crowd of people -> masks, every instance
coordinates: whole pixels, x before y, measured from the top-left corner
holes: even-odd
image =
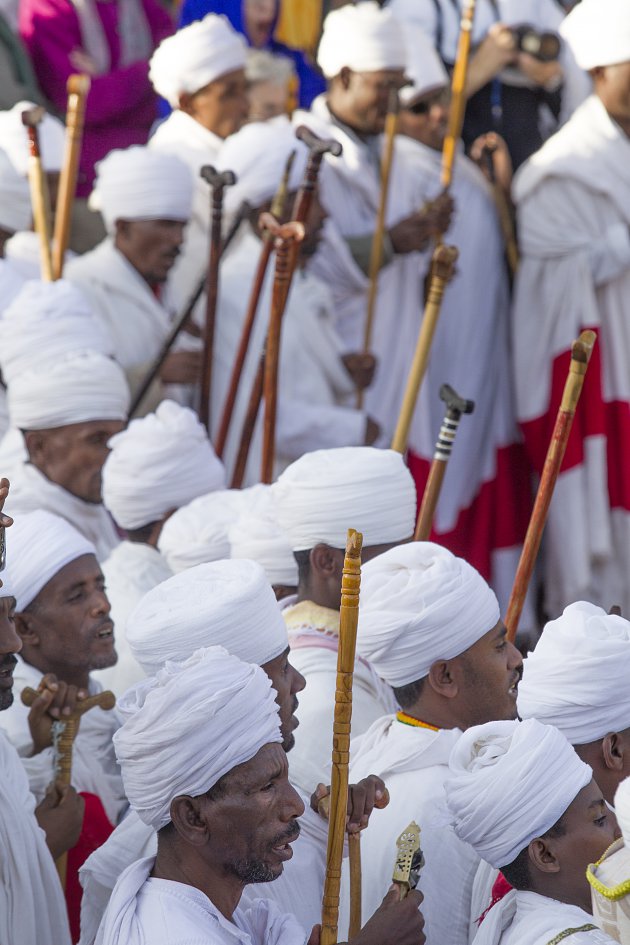
[[[630,874],[630,456],[625,448],[630,427],[630,6],[627,0],[341,0],[186,0],[173,10],[158,0],[21,0],[0,7],[0,586],[0,945],[319,945],[327,855],[328,813],[347,529],[362,533],[361,580],[353,685],[346,833],[362,847],[361,885],[344,846],[337,940],[359,945],[630,945],[627,901]],[[503,623],[564,388],[573,341],[587,328],[597,334],[515,642]],[[90,79],[67,251],[52,281],[45,262],[68,171],[66,115],[69,79],[78,74]],[[461,419],[427,541],[413,538],[444,417],[444,384],[475,405]],[[424,318],[436,297],[437,256],[450,246],[457,250],[403,447],[398,441],[403,400]],[[398,838],[416,822],[424,857],[406,897],[392,880]],[[274,346],[269,320],[283,299],[276,398],[261,374]],[[470,54],[461,89],[462,33],[472,7]],[[225,181],[220,217],[210,178]],[[36,123],[40,156],[35,151],[23,118]],[[455,147],[448,181],[445,155]]]

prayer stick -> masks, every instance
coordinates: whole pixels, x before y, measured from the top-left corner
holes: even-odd
[[[596,339],[596,333],[584,330],[572,345],[569,371],[547,454],[516,574],[505,619],[508,639],[514,643],[523,606],[539,548],[556,481],[559,474],[590,359]]]
[[[53,279],[62,278],[65,254],[69,243],[72,208],[76,189],[87,98],[91,83],[90,77],[85,74],[75,74],[69,76],[67,83],[68,101],[66,116],[66,132],[64,160],[60,176],[56,208],[52,254]]]
[[[424,865],[424,859],[420,844],[420,829],[416,822],[412,821],[396,840],[397,852],[392,878],[392,882],[399,888],[400,901],[404,899],[412,889],[415,889],[419,880],[420,871]]]
[[[449,384],[442,384],[439,393],[440,399],[446,403],[447,407],[436,445],[432,463],[423,496],[414,537],[415,541],[424,541],[429,539],[446,469],[462,415],[472,413],[475,406],[474,402],[460,397]]]
[[[362,925],[362,875],[361,852],[361,833],[350,833],[348,837],[349,869],[350,875],[350,897],[349,916],[348,939],[354,938],[360,932]]]
[[[211,379],[217,302],[218,298],[219,264],[222,250],[221,239],[223,200],[224,188],[236,184],[236,176],[230,171],[217,172],[211,165],[204,165],[200,171],[202,178],[207,181],[211,189],[211,217],[210,254],[206,285],[206,313],[204,337],[204,349],[200,390],[199,418],[210,434],[210,415]]]
[[[341,868],[348,800],[348,777],[352,703],[352,690],[359,608],[361,554],[363,535],[349,528],[346,546],[342,582],[339,639],[333,732],[332,767],[326,872],[322,908],[322,924],[320,945],[334,945],[337,940]]]
[[[451,88],[452,97],[447,134],[444,141],[442,153],[442,161],[441,182],[444,189],[448,189],[451,185],[457,146],[462,133],[466,104],[466,84],[476,0],[465,0],[460,25],[460,30],[455,64],[452,77]]]
[[[53,741],[55,752],[55,782],[63,796],[67,788],[71,786],[73,744],[77,734],[81,717],[88,711],[97,706],[104,710],[110,710],[114,708],[116,701],[114,694],[107,690],[86,698],[77,704],[73,712],[68,716],[64,716],[62,720],[53,722],[52,727]],[[57,859],[56,864],[62,886],[65,890],[67,869],[67,851]],[[26,687],[21,694],[22,703],[29,708],[36,700],[42,692]]]
[[[22,121],[27,131],[29,142],[29,165],[28,174],[33,212],[34,226],[40,240],[41,274],[43,281],[53,281],[53,274],[51,248],[51,217],[50,200],[46,176],[43,167],[39,142],[38,127],[45,114],[45,109],[39,105],[22,112]]]
[[[409,373],[400,413],[392,442],[392,449],[404,454],[407,448],[408,435],[422,381],[425,374],[431,347],[441,308],[444,292],[453,275],[458,253],[456,247],[440,245],[434,251],[432,262],[429,291],[412,364]]]
[[[487,166],[505,247],[505,253],[511,277],[515,277],[519,264],[519,252],[515,233],[514,222],[506,195],[496,179],[494,160],[494,147],[484,146],[482,153],[482,157]]]
[[[220,424],[215,443],[215,452],[221,459],[225,448],[242,373],[253,331],[261,293],[274,243],[272,234],[267,232],[263,236],[263,240],[257,269],[255,274],[244,323],[229,384]],[[278,222],[282,222],[286,207],[290,176],[296,153],[292,151],[287,161],[283,176],[271,206],[271,214]],[[261,225],[262,214],[259,220],[259,228]]]

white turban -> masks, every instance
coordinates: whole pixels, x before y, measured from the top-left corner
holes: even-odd
[[[17,172],[25,178],[28,174],[30,148],[27,130],[22,122],[22,112],[34,107],[34,103],[27,101],[20,101],[9,110],[0,112],[0,140],[2,148],[6,151]],[[43,168],[47,173],[59,172],[63,166],[65,142],[65,127],[58,118],[46,113],[38,126],[38,136]]]
[[[103,502],[119,526],[127,530],[137,529],[162,518],[166,513],[189,503],[197,497],[225,487],[225,469],[216,455],[204,428],[193,411],[167,399],[161,403],[153,414],[131,421],[127,429],[109,439],[110,451],[103,468]]]
[[[277,585],[297,586],[298,580],[297,563],[290,546],[285,532],[281,529],[274,517],[271,491],[269,486],[260,492],[256,492],[252,507],[245,509],[240,518],[227,529],[232,558],[245,558],[254,560],[263,567],[268,581],[272,586]]]
[[[0,363],[5,382],[9,384],[31,370],[48,369],[51,364],[74,353],[91,351],[106,355],[113,354],[112,341],[82,291],[68,281],[43,282],[32,280],[26,283],[4,312],[0,322]]]
[[[109,234],[114,234],[116,220],[172,220],[186,222],[191,216],[194,184],[190,168],[177,156],[141,146],[136,146],[123,150],[114,150],[96,165],[97,175],[95,185],[89,200],[91,209],[100,211]]]
[[[39,510],[15,515],[14,524],[6,531],[7,555],[17,612],[21,612],[33,601],[48,582],[64,567],[76,559],[85,555],[96,555],[95,546],[65,520],[47,511]]]
[[[204,18],[185,27],[161,42],[151,58],[149,76],[156,92],[167,100],[172,108],[179,108],[180,94],[185,93],[195,93],[226,74],[245,68],[247,47],[243,37],[235,31],[226,17],[208,13]]]
[[[404,69],[407,61],[404,30],[396,17],[388,9],[381,9],[377,3],[372,0],[356,5],[347,5],[328,14],[325,20],[317,60],[326,78],[334,78],[346,67],[356,72],[373,72],[384,70]]]
[[[626,847],[630,849],[630,778],[626,778],[618,785],[614,798],[614,807],[616,816],[623,838]]]
[[[583,0],[568,15],[562,23],[560,31],[571,50],[579,66],[586,71],[596,67],[612,65],[630,61],[630,6],[626,0]]]
[[[84,353],[57,360],[48,366],[25,372],[8,384],[7,401],[10,422],[12,426],[22,430],[38,430],[51,429],[94,420],[126,420],[129,407],[130,395],[124,372],[115,361],[96,353]]]
[[[231,656],[221,646],[198,651],[183,663],[169,662],[155,677],[142,681],[128,691],[117,704],[125,721],[113,737],[126,795],[130,804],[144,823],[158,830],[170,822],[170,804],[175,797],[186,795],[197,797],[207,792],[233,768],[250,760],[267,744],[281,741],[278,708],[270,680],[262,669]]]
[[[400,98],[404,105],[408,106],[421,97],[434,90],[449,85],[449,78],[447,72],[432,42],[423,30],[406,23],[405,27],[408,55],[406,73],[412,84],[401,89]]]
[[[310,550],[321,542],[338,549],[345,549],[348,527],[363,532],[363,546],[404,541],[413,534],[416,508],[416,492],[412,477],[399,452],[368,447],[344,447],[307,453],[288,467],[272,487],[277,520],[287,534],[293,551]]]
[[[32,217],[29,188],[25,179],[18,173],[6,152],[0,148],[0,228],[10,232],[25,230],[30,227]]]
[[[456,658],[499,623],[500,613],[497,598],[484,579],[470,564],[439,545],[427,542],[414,542],[396,547],[366,563],[362,569],[357,651],[372,664],[378,675],[394,687],[400,687],[427,676],[435,661]]]
[[[449,760],[450,775],[445,782],[446,799],[456,835],[471,846],[483,860],[498,869],[511,864],[532,840],[543,835],[560,819],[577,795],[593,778],[592,769],[583,762],[558,730],[532,719],[524,722],[496,721],[467,729],[455,745]]]
[[[302,180],[308,156],[308,148],[295,137],[295,128],[286,116],[279,116],[268,121],[247,123],[239,132],[229,136],[221,150],[217,165],[220,170],[233,170],[237,179],[236,184],[225,192],[225,205],[228,212],[236,212],[245,200],[255,208],[272,199],[276,192],[283,176],[287,160],[292,151],[296,152],[289,180],[289,191],[297,190]]]
[[[518,710],[522,718],[532,718],[559,727],[571,744],[579,745],[597,741],[607,734],[630,728],[630,622],[619,616],[607,615],[602,608],[581,600],[566,607],[561,617],[547,623],[535,648],[524,661],[522,681],[519,685]]]
[[[223,560],[197,566],[166,580],[147,593],[131,613],[126,625],[126,636],[132,652],[147,674],[154,674],[169,660],[184,660],[197,648],[218,645],[223,646],[240,659],[262,665],[279,656],[288,646],[287,630],[273,593],[260,566],[249,560]]]

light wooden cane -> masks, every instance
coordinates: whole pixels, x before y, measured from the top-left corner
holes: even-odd
[[[444,292],[448,283],[453,275],[458,254],[457,248],[450,246],[438,246],[435,250],[433,256],[429,291],[412,364],[409,373],[399,416],[391,447],[402,454],[406,451],[409,431],[421,385],[426,371],[433,338],[439,317]]]
[[[53,722],[53,732],[55,755],[55,782],[61,791],[65,791],[71,784],[72,774],[72,758],[74,741],[78,732],[81,717],[92,708],[99,707],[104,710],[110,710],[114,708],[116,701],[114,694],[107,690],[87,698],[76,704],[75,708],[71,715],[65,716],[60,720]],[[27,686],[21,693],[21,702],[29,708],[42,693]],[[57,859],[56,864],[62,886],[65,890],[67,871],[67,851]]]
[[[52,256],[53,279],[62,278],[65,255],[69,243],[72,208],[76,189],[87,98],[91,83],[90,77],[85,74],[74,74],[69,77],[67,82],[68,104],[66,114],[66,131],[64,159],[60,175],[55,217]]]
[[[43,281],[53,281],[53,273],[51,243],[51,216],[50,199],[47,181],[42,164],[38,130],[38,126],[45,116],[45,109],[39,105],[22,112],[22,121],[27,131],[29,143],[29,152],[28,175],[33,213],[34,228],[39,238],[41,267],[41,277]]]
[[[482,152],[482,159],[486,165],[498,215],[505,248],[505,254],[511,277],[515,277],[519,264],[519,254],[514,225],[514,221],[507,197],[496,177],[494,158],[495,148],[491,146],[485,146]]]
[[[451,102],[448,127],[442,150],[441,182],[444,189],[448,189],[451,184],[457,147],[461,136],[466,108],[466,87],[476,0],[466,0],[462,13],[456,58],[451,83]]]
[[[334,945],[337,941],[341,869],[348,801],[348,776],[352,707],[352,690],[359,608],[359,601],[362,535],[349,528],[345,552],[341,596],[339,640],[333,733],[332,768],[326,871],[322,907],[322,924],[320,945]]]
[[[509,641],[514,642],[527,591],[537,556],[554,489],[561,467],[590,359],[596,339],[595,333],[591,330],[582,332],[572,346],[569,371],[542,473],[514,582],[505,619]]]

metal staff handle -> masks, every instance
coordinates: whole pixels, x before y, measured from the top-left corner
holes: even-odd
[[[435,512],[441,491],[444,477],[462,415],[473,413],[475,405],[473,401],[461,398],[449,384],[442,384],[439,393],[440,398],[447,406],[443,423],[438,436],[433,459],[424,492],[414,536],[414,540],[424,541],[429,539]]]
[[[409,373],[402,404],[391,448],[401,453],[406,452],[409,431],[421,385],[426,371],[431,347],[441,308],[444,292],[454,273],[458,252],[455,247],[441,245],[436,248],[433,255],[429,291],[412,364]]]
[[[64,160],[60,176],[56,208],[52,254],[53,279],[60,279],[62,276],[66,251],[69,243],[72,207],[76,190],[87,99],[91,84],[91,78],[85,74],[74,74],[69,76],[67,83],[68,103],[66,115],[66,132]]]
[[[441,182],[444,189],[448,189],[451,185],[457,145],[462,133],[466,104],[466,83],[476,2],[476,0],[466,0],[462,13],[456,58],[452,78],[451,89],[452,97],[447,134],[444,141],[442,153],[442,161]]]
[[[363,535],[349,528],[346,546],[342,582],[338,657],[333,736],[330,808],[326,870],[322,907],[322,924],[320,945],[334,945],[337,941],[341,869],[348,800],[348,775],[352,706],[352,690],[359,608],[361,554]]]
[[[53,281],[53,273],[51,247],[51,214],[50,199],[47,182],[42,163],[38,131],[38,126],[45,116],[45,109],[40,106],[36,106],[22,112],[21,116],[22,122],[27,131],[29,143],[29,161],[28,174],[35,229],[39,237],[40,245],[41,273],[43,281]]]
[[[569,371],[547,454],[516,574],[505,618],[508,639],[514,643],[527,591],[538,552],[554,489],[561,467],[588,366],[596,339],[596,333],[584,330],[572,345]]]
[[[201,376],[199,416],[207,431],[210,432],[210,416],[211,378],[219,278],[219,265],[221,254],[221,233],[224,189],[236,183],[236,176],[229,170],[218,172],[213,166],[205,165],[200,170],[201,177],[211,186],[211,218],[210,255],[206,286],[206,314],[204,338],[204,351]]]
[[[397,853],[391,881],[398,887],[400,900],[405,899],[409,892],[416,887],[420,877],[420,872],[425,863],[420,843],[421,831],[416,822],[412,821],[399,836],[396,841]]]

